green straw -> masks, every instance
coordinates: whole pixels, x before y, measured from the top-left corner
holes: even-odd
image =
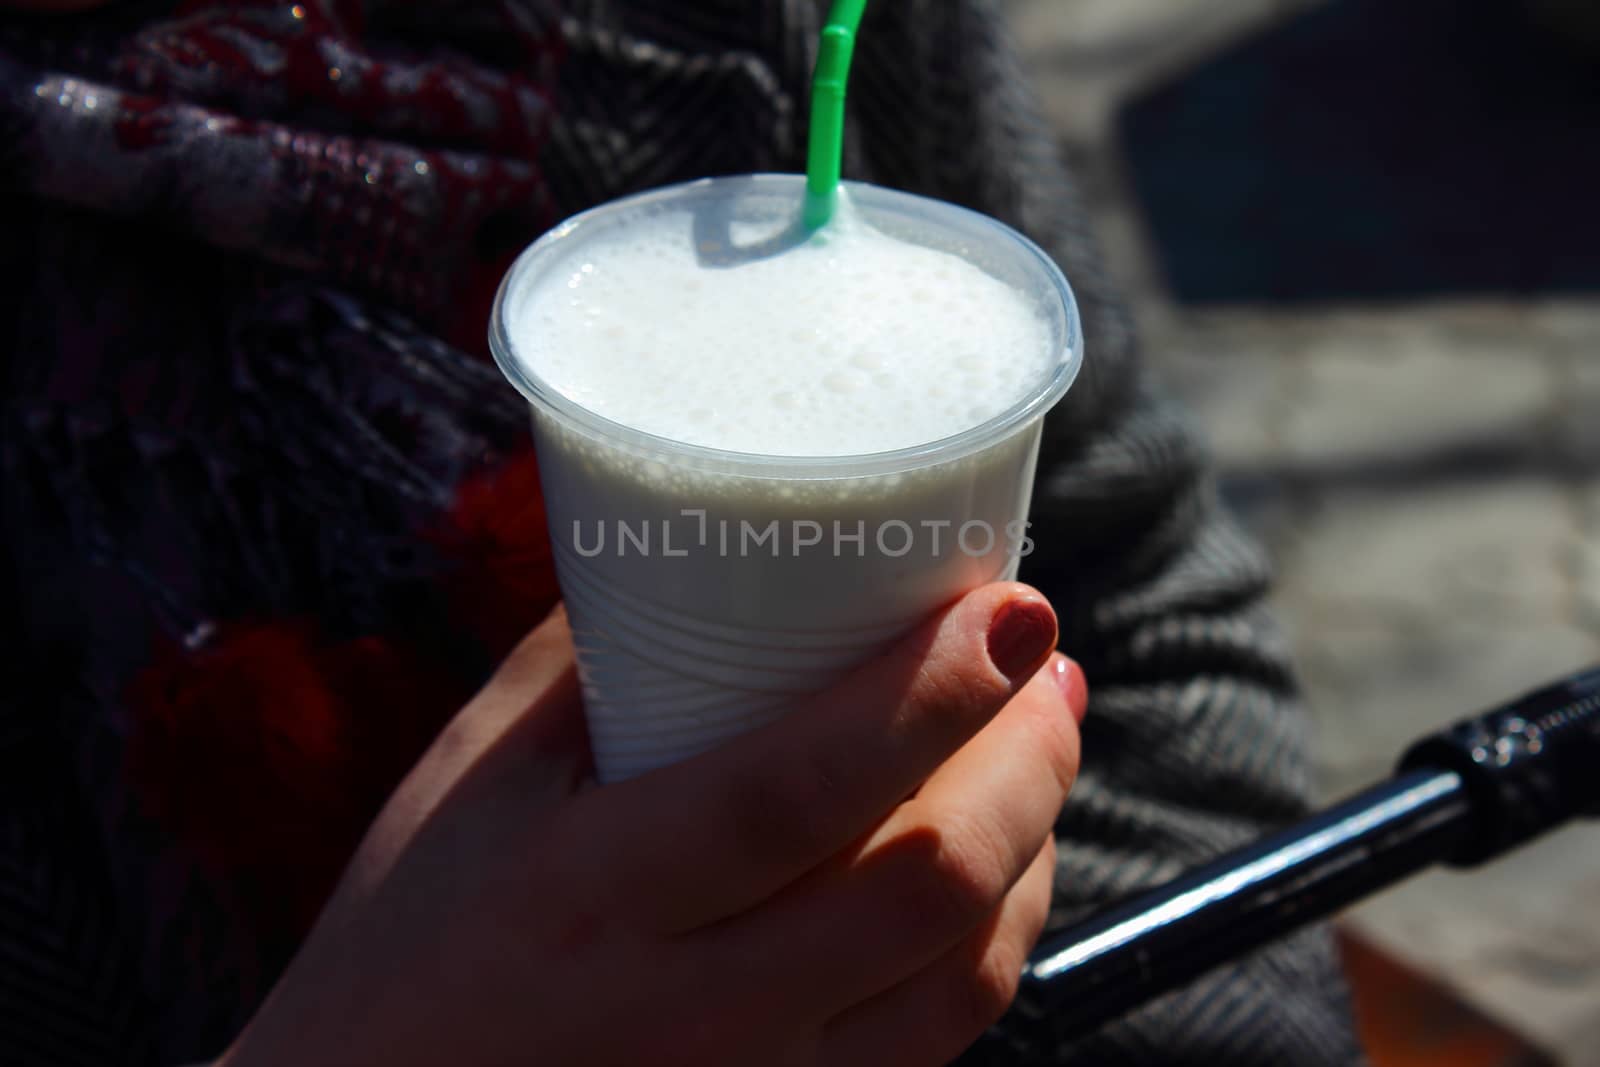
[[[813,79],[807,167],[807,185],[804,219],[807,229],[816,229],[826,224],[833,215],[841,170],[845,97],[855,38],[867,0],[834,0],[822,32],[818,57]]]

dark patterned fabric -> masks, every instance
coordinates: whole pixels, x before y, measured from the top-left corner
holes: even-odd
[[[450,5],[348,0],[177,4],[133,0],[87,16],[0,18],[0,353],[5,381],[0,496],[8,632],[22,634],[0,695],[0,1063],[168,1064],[214,1056],[264,995],[365,821],[438,725],[553,595],[519,399],[481,359],[489,295],[509,256],[554,220],[617,194],[712,173],[800,169],[809,67],[821,11],[811,0],[464,0]],[[1268,577],[1262,555],[1221,512],[1193,434],[1140,367],[1129,321],[1100,266],[1083,210],[1028,94],[990,0],[894,0],[869,11],[852,86],[846,174],[967,204],[1019,227],[1056,255],[1079,295],[1089,348],[1085,372],[1048,424],[1033,512],[1038,549],[1022,575],[1048,592],[1093,689],[1082,778],[1061,819],[1053,925],[1148,886],[1305,810],[1305,727],[1281,636],[1261,607]],[[1070,1047],[1007,1021],[969,1053],[970,1063],[1359,1063],[1331,942],[1316,930],[1257,953]],[[531,503],[513,515],[496,510],[508,494]]]

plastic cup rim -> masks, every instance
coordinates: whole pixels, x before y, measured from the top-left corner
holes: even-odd
[[[862,182],[840,182],[856,202],[871,211],[874,200],[919,203],[935,214],[948,214],[975,225],[1016,246],[1033,262],[1058,297],[1066,350],[1038,386],[1009,408],[966,430],[925,443],[872,453],[814,456],[770,455],[687,443],[612,420],[565,396],[518,359],[506,325],[507,302],[522,279],[557,246],[616,214],[698,192],[715,185],[793,184],[798,211],[806,176],[793,174],[746,174],[682,182],[618,198],[576,214],[547,231],[519,254],[498,287],[491,315],[489,335],[490,350],[498,368],[531,405],[592,438],[661,461],[726,475],[796,480],[877,476],[923,468],[969,456],[1002,442],[1048,412],[1073,385],[1084,359],[1081,325],[1074,293],[1059,267],[1035,242],[994,218],[948,202]]]

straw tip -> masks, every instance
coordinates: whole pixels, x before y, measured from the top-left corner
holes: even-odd
[[[805,198],[804,213],[804,222],[807,229],[817,229],[827,224],[833,216],[837,198],[836,186],[824,192],[818,192],[808,188]]]

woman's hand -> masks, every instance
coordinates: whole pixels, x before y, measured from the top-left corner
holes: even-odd
[[[1040,594],[1015,583],[977,590],[784,720],[688,762],[609,787],[586,787],[587,751],[568,630],[559,611],[522,643],[482,692],[455,719],[384,808],[295,963],[223,1062],[230,1067],[261,1065],[696,1064],[938,1064],[955,1055],[1005,1010],[1048,909],[1053,853],[1050,828],[1076,773],[1085,690],[1078,668],[1054,654],[1055,618]]]

